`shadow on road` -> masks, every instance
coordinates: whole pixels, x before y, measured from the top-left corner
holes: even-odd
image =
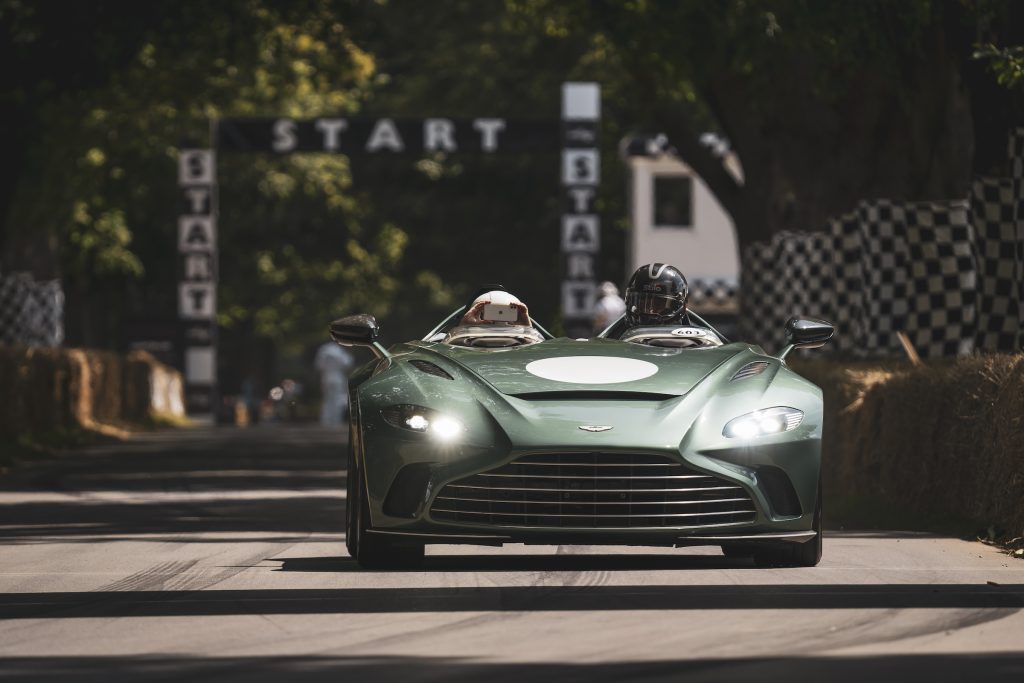
[[[345,431],[271,426],[247,430],[212,429],[145,435],[126,442],[65,456],[0,480],[0,499],[4,511],[0,519],[0,544],[28,543],[37,538],[67,542],[115,540],[133,540],[143,535],[162,534],[170,535],[214,532],[341,533],[344,527],[345,455],[347,436]]]
[[[170,535],[218,532],[342,533],[344,525],[344,498],[338,497],[296,495],[290,498],[188,502],[92,502],[88,501],[25,503],[4,506],[0,532],[0,543],[28,542],[40,536],[67,542],[115,541],[147,534],[165,534]],[[178,540],[203,541],[195,537]],[[222,536],[210,540],[223,541]]]
[[[519,683],[524,680],[591,681],[783,681],[827,681],[831,683],[896,680],[941,683],[946,681],[1019,680],[1024,667],[1024,655],[1013,653],[982,654],[898,655],[777,657],[712,659],[670,659],[647,662],[625,661],[599,663],[490,663],[452,658],[404,657],[262,657],[238,658],[98,657],[10,658],[0,664],[0,676],[22,681],[77,681],[96,676],[106,681],[171,680],[322,681],[372,680],[415,682],[487,680],[491,683]]]
[[[1024,584],[968,586],[953,584],[847,585],[843,584],[797,585],[755,585],[509,586],[505,587],[288,589],[173,591],[7,593],[0,596],[0,619],[241,615],[413,613],[432,612],[534,611],[741,610],[916,609],[1021,609],[1024,605]]]
[[[404,569],[402,573],[417,572],[475,572],[558,571],[632,571],[733,569],[754,568],[753,560],[742,558],[727,558],[721,555],[645,554],[589,554],[502,555],[459,555],[427,556],[420,566]],[[270,561],[281,562],[279,571],[298,572],[368,572],[349,557],[278,558]]]

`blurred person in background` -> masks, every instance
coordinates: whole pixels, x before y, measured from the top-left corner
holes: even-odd
[[[595,334],[599,333],[617,320],[626,312],[626,303],[619,294],[619,290],[615,284],[609,281],[605,281],[600,286],[600,296],[594,307],[593,326]]]
[[[256,381],[251,375],[247,375],[242,381],[240,387],[240,400],[246,413],[246,424],[256,424],[259,420],[259,406],[258,393],[256,390]]]
[[[324,426],[336,426],[341,424],[348,408],[348,375],[354,365],[354,359],[351,353],[333,341],[328,341],[318,348],[314,363],[321,379],[322,401],[320,416],[320,423]]]

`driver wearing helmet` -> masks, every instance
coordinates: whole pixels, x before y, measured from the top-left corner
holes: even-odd
[[[627,329],[644,326],[685,325],[689,323],[687,308],[689,289],[686,279],[678,269],[668,264],[655,263],[642,266],[634,272],[628,283],[625,299],[626,305],[625,321]]]

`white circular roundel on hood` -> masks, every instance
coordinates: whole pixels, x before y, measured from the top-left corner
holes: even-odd
[[[534,361],[525,366],[526,371],[535,376],[554,381],[581,384],[611,384],[635,381],[649,377],[658,371],[658,367],[653,363],[633,359],[603,356],[571,356],[551,358]]]

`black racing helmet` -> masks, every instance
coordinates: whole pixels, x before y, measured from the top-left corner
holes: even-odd
[[[670,265],[657,263],[642,266],[632,275],[627,286],[625,298],[626,306],[626,322],[631,327],[646,325],[661,325],[681,323],[686,311],[689,289],[686,279],[678,269]]]

